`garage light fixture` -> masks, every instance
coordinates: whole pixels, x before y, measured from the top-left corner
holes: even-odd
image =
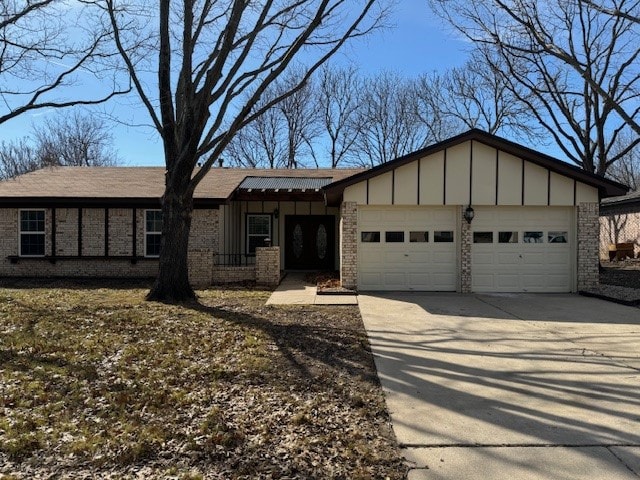
[[[469,205],[464,212],[464,219],[468,222],[466,223],[471,224],[475,214],[474,209]]]

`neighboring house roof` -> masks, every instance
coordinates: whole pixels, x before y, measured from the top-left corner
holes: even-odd
[[[551,171],[568,177],[599,189],[601,198],[625,194],[629,190],[627,186],[595,174],[589,173],[578,167],[532,149],[478,129],[473,129],[464,133],[388,162],[342,180],[338,180],[325,187],[327,199],[330,204],[337,203],[346,187],[377,176],[436,152],[440,151],[471,140],[479,142],[543,167]]]
[[[124,206],[133,205],[158,205],[164,190],[165,167],[50,167],[25,174],[12,179],[0,182],[0,206],[39,204],[58,205],[80,204],[85,206],[96,205]],[[304,179],[305,183],[316,185],[314,179],[323,184],[338,181],[361,171],[356,169],[253,169],[213,168],[199,184],[194,194],[194,206],[217,205],[228,201],[247,177],[266,179],[271,178],[279,178],[276,182],[283,183],[287,179]],[[292,184],[299,180],[289,180]]]
[[[602,200],[600,210],[600,214],[606,214],[610,211],[615,211],[622,214],[624,211],[635,212],[640,211],[640,190],[621,196],[612,197]]]

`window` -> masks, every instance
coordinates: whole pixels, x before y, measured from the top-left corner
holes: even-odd
[[[473,232],[473,243],[493,243],[493,232]]]
[[[19,239],[20,243],[19,250],[21,256],[32,257],[45,256],[45,210],[20,210],[20,228]]]
[[[542,243],[544,242],[544,238],[543,233],[542,231],[525,231],[523,237],[523,242],[526,243]]]
[[[498,242],[501,243],[518,243],[518,232],[499,232],[498,235]]]
[[[427,231],[411,231],[410,234],[410,243],[425,243],[429,241],[429,232]]]
[[[389,231],[385,232],[385,242],[390,243],[400,243],[404,242],[404,232],[402,231]]]
[[[568,243],[568,233],[565,231],[552,231],[548,232],[548,243]]]
[[[454,238],[453,231],[434,231],[434,242],[441,243],[449,243],[454,241]]]
[[[267,214],[247,214],[247,230],[246,253],[249,255],[254,255],[257,247],[261,247],[265,246],[265,239],[271,239],[271,215]]]
[[[379,243],[380,241],[380,232],[367,231],[363,231],[362,233],[361,231],[361,242],[366,243]]]
[[[159,257],[161,245],[162,219],[162,210],[145,210],[145,257]]]

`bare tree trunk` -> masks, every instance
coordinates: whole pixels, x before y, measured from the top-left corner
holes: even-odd
[[[195,299],[195,293],[190,285],[188,271],[188,244],[193,208],[192,196],[189,191],[189,177],[177,179],[168,175],[162,209],[163,217],[163,228],[159,272],[153,286],[147,296],[148,300],[161,301],[167,303],[176,303]]]

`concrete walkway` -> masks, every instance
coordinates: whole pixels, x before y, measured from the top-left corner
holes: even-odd
[[[359,295],[359,306],[371,344],[395,432],[406,458],[414,465],[408,480],[493,480],[638,479],[640,475],[640,309],[573,295],[481,295],[409,294]]]
[[[267,301],[266,305],[358,305],[357,295],[318,295],[316,286],[310,283],[305,280],[306,273],[302,272],[289,272]]]

